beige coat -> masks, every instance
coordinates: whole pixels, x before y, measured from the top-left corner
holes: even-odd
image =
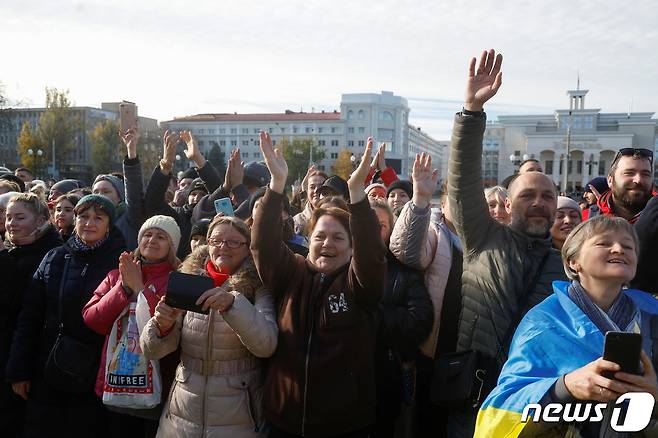
[[[239,269],[223,285],[235,295],[235,301],[231,308],[223,313],[212,311],[207,315],[191,312],[184,314],[169,334],[161,338],[154,317],[150,320],[141,336],[140,343],[147,358],[158,359],[175,350],[180,342],[181,350],[181,361],[176,371],[176,377],[161,417],[157,436],[177,438],[194,437],[252,437],[265,435],[262,402],[262,359],[271,356],[276,349],[278,332],[272,296],[262,285],[251,259],[247,259]],[[204,272],[207,250],[205,246],[198,249],[184,263],[180,271],[197,274]]]
[[[434,315],[432,328],[427,338],[419,347],[421,353],[428,357],[433,358],[435,353],[439,333],[445,289],[451,266],[452,257],[450,236],[446,230],[430,220],[432,211],[428,208],[419,210],[410,200],[404,207],[397,220],[391,235],[389,247],[391,251],[400,262],[413,268],[424,271],[425,283],[433,305]]]

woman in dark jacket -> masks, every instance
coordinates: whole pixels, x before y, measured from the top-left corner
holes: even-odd
[[[0,365],[3,377],[15,327],[22,305],[24,292],[29,285],[33,275],[44,255],[51,249],[61,245],[61,240],[55,228],[49,222],[49,208],[37,195],[26,193],[14,193],[7,206],[7,246],[0,251],[0,278],[4,279],[0,286]],[[23,418],[23,400],[13,392],[10,384],[3,378],[0,390],[0,428],[3,436],[10,437],[18,436]]]
[[[75,217],[73,211],[77,203],[80,199],[80,197],[74,194],[66,194],[61,196],[55,201],[55,205],[53,219],[53,223],[60,234],[63,241],[67,241],[74,231],[74,224]]]
[[[425,285],[422,272],[408,267],[399,262],[389,250],[387,256],[387,281],[383,296],[379,306],[379,322],[375,355],[375,371],[377,396],[376,422],[373,431],[373,437],[394,437],[396,421],[400,415],[403,401],[410,406],[414,396],[414,361],[417,351],[417,347],[428,335],[433,323],[433,310],[432,303]],[[371,205],[378,217],[380,225],[380,234],[387,247],[394,223],[393,213],[384,200],[372,200]]]
[[[309,253],[306,259],[293,253],[281,239],[281,212],[288,169],[280,150],[273,150],[269,133],[260,133],[261,151],[272,176],[269,188],[255,212],[251,248],[257,268],[264,285],[273,291],[278,301],[279,336],[277,349],[270,359],[265,381],[264,404],[266,416],[271,422],[270,437],[333,436],[366,437],[375,419],[374,349],[377,326],[377,309],[384,289],[386,265],[386,249],[379,234],[377,217],[369,205],[363,187],[369,168],[372,139],[368,141],[361,163],[348,181],[351,203],[348,212],[337,208],[317,209],[312,215]]]
[[[98,352],[97,357],[99,361],[104,337],[94,332],[83,323],[82,310],[108,272],[117,267],[119,256],[126,248],[122,233],[112,225],[116,215],[113,203],[103,195],[87,195],[79,201],[75,209],[75,232],[65,244],[48,252],[36,272],[26,293],[22,311],[19,317],[6,371],[7,377],[15,393],[27,400],[23,436],[28,437],[75,436],[103,436],[104,429],[100,426],[104,413],[103,406],[94,393],[94,377],[98,367],[98,362],[89,366],[92,378],[87,387],[79,386],[56,389],[63,382],[46,379],[44,369],[49,355],[57,339],[61,322],[64,335]],[[60,294],[61,298],[61,321],[60,316]],[[73,353],[78,357],[77,348]]]

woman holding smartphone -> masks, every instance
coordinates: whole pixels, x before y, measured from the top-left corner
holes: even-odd
[[[616,432],[611,429],[610,422],[614,401],[627,392],[646,392],[658,399],[658,381],[651,358],[652,346],[657,341],[658,301],[646,292],[624,288],[635,276],[638,257],[638,239],[633,226],[622,218],[599,216],[577,226],[567,238],[562,248],[562,258],[566,274],[573,282],[554,282],[554,294],[529,311],[518,326],[497,386],[485,401],[479,413],[475,436],[491,436],[510,431],[538,434],[545,431],[549,423],[521,422],[523,410],[528,404],[535,403],[544,406],[550,403],[574,403],[592,401],[610,404],[602,421],[566,422],[550,423],[558,434],[565,437],[571,427],[586,436],[610,436]],[[641,374],[637,375],[622,372],[619,364],[603,359],[604,338],[607,332],[639,333],[642,337],[642,350],[639,357]],[[648,427],[656,426],[654,421]]]
[[[141,335],[140,343],[146,357],[150,359],[159,359],[181,347],[181,357],[171,391],[160,420],[157,436],[177,438],[192,437],[258,437],[266,432],[263,414],[262,359],[271,356],[276,348],[278,331],[272,296],[261,282],[251,257],[249,228],[243,221],[234,217],[217,216],[208,227],[208,244],[199,247],[187,257],[180,269],[184,273],[209,276],[216,287],[203,293],[197,302],[207,314],[175,309],[160,301]]]

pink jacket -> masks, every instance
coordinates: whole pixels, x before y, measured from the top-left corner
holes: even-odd
[[[105,343],[102,352],[102,356],[95,387],[95,393],[102,398],[105,376],[106,353],[108,338],[114,323],[126,307],[137,296],[129,297],[123,287],[119,270],[115,269],[108,273],[102,283],[98,286],[90,300],[83,309],[83,318],[86,325],[99,334],[106,335]],[[168,274],[176,269],[168,262],[154,264],[142,265],[142,274],[145,287],[143,293],[149,304],[151,316],[154,314],[155,307],[165,293],[168,279]],[[156,289],[154,294],[152,290],[151,284]]]

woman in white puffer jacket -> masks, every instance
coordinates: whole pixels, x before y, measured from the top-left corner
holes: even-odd
[[[262,285],[249,253],[250,231],[240,219],[229,217],[216,217],[208,227],[208,245],[197,248],[185,261],[180,270],[186,273],[211,276],[216,287],[206,292],[202,298],[203,307],[210,309],[209,315],[170,308],[162,300],[157,306],[155,315],[147,324],[141,336],[140,342],[145,355],[151,359],[159,359],[181,346],[181,361],[176,371],[176,376],[159,424],[157,437],[249,437],[266,435],[262,406],[262,359],[271,356],[276,349],[278,332],[272,295]]]

